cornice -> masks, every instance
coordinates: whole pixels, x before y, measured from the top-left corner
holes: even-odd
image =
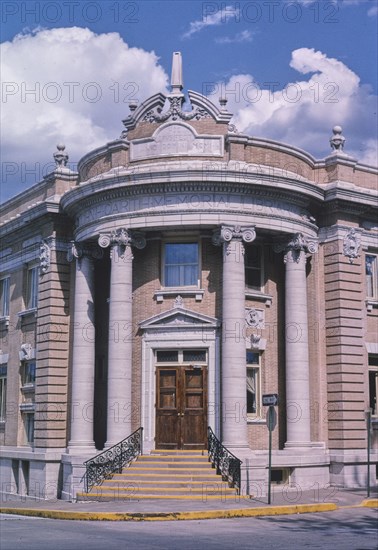
[[[10,233],[24,229],[30,223],[35,221],[44,216],[51,214],[61,214],[59,202],[51,201],[44,201],[25,211],[18,214],[12,219],[4,221],[0,228],[0,235],[2,238]]]

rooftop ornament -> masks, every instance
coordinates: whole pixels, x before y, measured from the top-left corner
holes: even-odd
[[[56,164],[56,168],[65,168],[67,164],[69,157],[69,155],[65,152],[65,145],[63,144],[58,144],[57,146],[57,150],[53,155]]]
[[[341,126],[334,126],[333,130],[333,136],[331,136],[330,140],[330,144],[333,151],[333,154],[344,154],[343,151],[345,142],[345,138],[342,134],[342,130]]]

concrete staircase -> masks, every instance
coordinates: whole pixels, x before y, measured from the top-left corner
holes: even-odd
[[[150,455],[142,455],[119,474],[114,474],[112,478],[105,480],[100,486],[94,486],[89,493],[82,492],[77,494],[78,500],[106,501],[115,500],[146,499],[168,499],[191,500],[216,500],[235,499],[236,490],[228,486],[216,472],[208,461],[207,451],[189,450],[153,450]]]

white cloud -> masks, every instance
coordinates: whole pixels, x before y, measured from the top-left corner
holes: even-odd
[[[148,52],[138,48],[130,48],[117,33],[97,34],[85,28],[72,27],[47,30],[38,29],[32,33],[18,35],[11,41],[1,44],[2,72],[2,111],[1,116],[3,160],[21,163],[50,162],[57,143],[65,143],[73,161],[77,161],[84,153],[119,136],[123,128],[122,121],[129,113],[128,104],[130,100],[142,100],[159,91],[165,91],[167,84],[167,77],[154,52]]]
[[[253,34],[250,30],[245,30],[231,37],[227,36],[215,38],[215,42],[221,44],[239,43],[252,42],[253,40]]]
[[[240,10],[238,7],[230,5],[222,7],[221,9],[214,12],[212,10],[215,5],[214,3],[205,3],[203,6],[203,14],[202,19],[190,23],[189,30],[181,36],[184,38],[190,38],[194,34],[209,26],[216,26],[227,22],[232,19],[239,23],[240,19]]]
[[[289,83],[272,83],[269,90],[255,81],[252,75],[244,74],[231,77],[227,83],[218,83],[210,98],[215,101],[221,95],[228,97],[228,110],[234,113],[233,121],[238,130],[252,135],[274,139],[298,146],[318,157],[323,157],[330,153],[329,143],[332,127],[337,124],[341,124],[346,140],[346,152],[358,158],[360,162],[376,164],[377,145],[376,134],[377,97],[373,95],[369,87],[361,85],[359,77],[344,64],[336,59],[329,58],[322,52],[307,48],[293,50],[290,66],[303,75],[310,74],[309,78]]]
[[[367,15],[370,17],[374,17],[378,15],[378,6],[373,6],[368,10]]]

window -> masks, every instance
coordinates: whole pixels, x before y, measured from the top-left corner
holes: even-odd
[[[262,250],[260,246],[245,246],[245,284],[247,290],[256,291],[261,291],[262,287]]]
[[[369,355],[369,368],[368,372],[369,376],[369,407],[371,408],[373,416],[378,416],[378,355]]]
[[[10,288],[10,279],[8,276],[7,278],[1,279],[0,282],[0,317],[8,317],[9,315],[9,310]]]
[[[378,282],[377,271],[378,255],[366,255],[365,260],[366,285],[366,293],[367,297],[372,298],[378,298]]]
[[[164,287],[198,286],[199,272],[199,248],[198,243],[166,243],[164,246]]]
[[[23,386],[30,385],[34,385],[35,383],[36,369],[36,365],[35,361],[26,361],[28,362],[24,362],[22,374],[22,382]]]
[[[246,355],[247,371],[247,417],[261,417],[261,392],[260,387],[261,383],[260,378],[260,354],[251,351],[247,351]]]
[[[27,309],[33,309],[37,307],[38,285],[38,266],[28,269],[27,278],[27,288],[26,305]]]
[[[24,425],[25,433],[25,444],[30,444],[34,442],[34,413],[24,413],[23,416]]]
[[[7,375],[7,367],[5,366],[0,366],[0,421],[5,421],[6,415],[6,395]]]

